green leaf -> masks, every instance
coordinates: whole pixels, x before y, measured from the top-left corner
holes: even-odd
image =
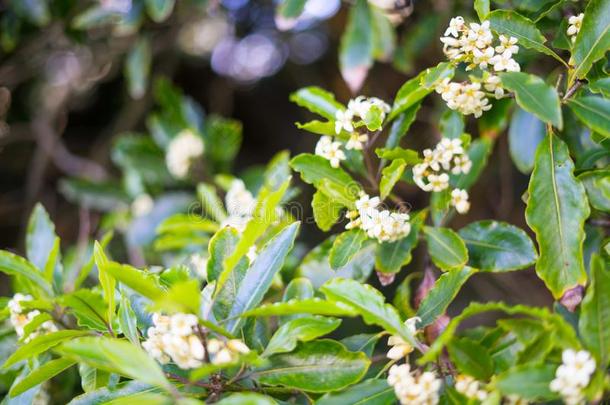
[[[487,18],[490,12],[490,0],[474,0],[474,8],[480,21],[484,21],[488,19]]]
[[[301,15],[304,9],[307,0],[282,0],[279,5],[277,11],[282,17],[290,19],[295,19]]]
[[[471,339],[465,338],[455,339],[448,345],[449,356],[460,372],[471,376],[478,380],[485,381],[489,379],[494,374],[494,365],[493,360],[485,347],[479,343]]]
[[[453,270],[443,274],[437,279],[432,289],[427,294],[418,308],[417,315],[421,320],[421,327],[426,326],[433,323],[439,316],[443,315],[450,304],[457,295],[464,284],[472,275],[476,273],[476,269],[465,267],[460,270]]]
[[[69,359],[59,358],[61,359],[52,360],[42,365],[35,369],[29,374],[25,378],[21,379],[18,383],[12,386],[9,392],[9,397],[14,397],[52,378],[65,370],[75,364],[75,362]]]
[[[86,363],[93,367],[115,373],[159,387],[167,390],[171,387],[158,364],[142,349],[124,340],[97,336],[95,337],[82,337],[65,342],[55,350],[67,358]]]
[[[27,257],[38,269],[43,270],[45,267],[49,253],[52,249],[56,238],[55,227],[48,214],[42,205],[38,202],[35,206],[30,216],[27,228],[26,239],[26,247]]]
[[[439,123],[439,128],[441,132],[443,138],[448,138],[453,139],[460,138],[465,129],[464,116],[460,113],[454,110],[448,109],[441,115]]]
[[[600,94],[606,98],[610,98],[610,77],[604,77],[591,82],[587,85],[592,92]]]
[[[332,269],[336,269],[344,267],[361,248],[362,244],[367,238],[366,233],[360,229],[354,229],[341,233],[334,241],[330,251],[329,260]]]
[[[396,403],[396,396],[393,387],[389,386],[385,379],[370,379],[347,388],[346,390],[336,393],[327,393],[316,401],[314,405],[387,405]]]
[[[320,190],[316,190],[313,196],[312,203],[313,215],[317,226],[323,231],[329,231],[332,227],[341,217],[341,210],[343,209],[343,205],[334,201]]]
[[[401,159],[393,160],[391,164],[382,170],[382,175],[379,186],[381,199],[385,199],[391,192],[394,186],[402,176],[406,167],[406,162]]]
[[[158,22],[162,22],[168,18],[171,14],[174,7],[175,0],[145,0],[145,4],[148,14],[153,21]]]
[[[587,192],[589,202],[593,208],[601,211],[610,212],[610,170],[591,170],[578,176],[578,180],[583,183]]]
[[[533,243],[525,232],[519,228],[506,223],[488,220],[471,223],[460,230],[459,234],[466,244],[469,255],[469,265],[484,271],[501,272],[526,268],[534,264],[538,257]]]
[[[501,302],[493,302],[481,303],[473,302],[467,307],[457,316],[452,319],[442,333],[433,343],[428,350],[418,361],[420,365],[434,360],[439,356],[443,349],[453,338],[461,322],[471,317],[485,312],[496,311],[502,311],[509,315],[523,315],[537,318],[547,323],[549,327],[554,329],[557,334],[557,341],[560,346],[566,348],[579,348],[580,344],[574,329],[558,314],[552,313],[546,308],[540,308],[530,307],[522,305],[510,306]]]
[[[493,150],[493,140],[489,138],[477,138],[470,145],[467,153],[472,163],[472,169],[466,174],[463,173],[456,177],[452,184],[455,184],[455,188],[468,189],[474,185],[482,173],[486,166],[489,158]]]
[[[587,349],[593,354],[597,361],[600,368],[605,369],[610,359],[610,266],[608,261],[597,255],[593,255],[591,259],[591,272],[590,270],[591,281],[581,306],[579,321],[579,329],[580,335]]]
[[[228,170],[232,161],[234,160],[240,148],[242,141],[242,125],[239,121],[225,118],[215,115],[211,115],[206,118],[204,134],[205,155],[213,164],[213,170],[224,171]]]
[[[139,99],[145,95],[148,84],[151,66],[152,56],[150,41],[145,37],[140,37],[129,52],[125,61],[125,77],[127,81],[127,86],[130,96],[134,99]]]
[[[140,270],[128,265],[114,262],[108,262],[105,268],[108,274],[114,277],[115,279],[143,296],[153,300],[159,296],[163,295],[164,291],[159,283],[158,277],[148,272]]]
[[[286,287],[282,298],[282,302],[286,303],[292,300],[302,300],[312,298],[314,295],[314,289],[311,281],[305,278],[298,277],[291,280]],[[298,318],[306,316],[296,314],[292,315],[284,316],[280,317],[278,323],[281,325],[289,321]]]
[[[355,208],[355,202],[361,189],[358,183],[353,180],[349,174],[340,168],[333,168],[327,160],[320,156],[309,154],[300,154],[292,159],[290,163],[292,169],[300,173],[304,182],[311,184],[329,197],[339,197],[341,201],[337,201],[351,209]],[[340,196],[336,195],[340,192]]]
[[[116,281],[114,277],[108,273],[106,269],[109,262],[100,244],[96,241],[94,245],[94,256],[96,265],[98,269],[98,276],[104,295],[104,299],[107,304],[107,308],[106,319],[108,323],[112,323],[114,316],[116,307],[115,298]]]
[[[419,233],[427,214],[425,209],[416,213],[411,219],[411,229],[409,234],[405,237],[396,241],[377,244],[375,259],[375,265],[378,270],[384,273],[398,273],[402,267],[410,263],[412,259],[412,251],[418,243]]]
[[[518,44],[526,48],[535,50],[553,57],[567,67],[565,61],[553,51],[544,45],[546,39],[541,33],[533,22],[527,18],[511,10],[495,10],[490,13],[488,17],[490,22],[491,28],[498,33],[512,36],[518,39]]]
[[[107,386],[111,381],[110,379],[112,375],[111,373],[91,367],[85,363],[80,363],[78,366],[79,374],[81,378],[81,386],[84,392],[93,392],[98,389]]]
[[[335,100],[335,98],[333,94],[315,86],[310,86],[298,90],[290,95],[290,100],[298,105],[307,109],[312,112],[320,115],[332,121],[335,121],[335,114],[337,110],[344,110],[345,106]]]
[[[549,386],[555,375],[556,366],[552,364],[524,364],[526,365],[517,366],[497,375],[496,386],[504,395],[517,395],[521,398],[532,401],[553,399],[557,397],[556,393],[551,392]]]
[[[207,213],[210,217],[218,222],[222,222],[227,216],[222,202],[219,198],[213,186],[205,183],[200,183],[197,187],[197,194],[200,201],[202,205],[201,207],[203,212]]]
[[[508,133],[509,149],[511,157],[516,166],[521,173],[528,174],[533,170],[536,149],[545,136],[545,128],[544,123],[535,116],[519,108],[518,107],[512,116]]]
[[[72,293],[62,296],[59,300],[62,306],[66,306],[69,312],[76,317],[79,326],[102,332],[106,332],[110,330],[111,326],[107,319],[108,307],[106,302],[99,291],[94,291],[86,289],[80,289]]]
[[[399,146],[401,140],[406,134],[415,120],[418,111],[421,106],[421,102],[417,102],[396,116],[390,128],[384,149],[390,150]]]
[[[34,287],[42,291],[45,295],[50,296],[52,295],[52,288],[43,275],[32,263],[21,257],[7,251],[2,250],[0,253],[0,271],[10,276],[16,276],[21,277],[32,283]]]
[[[369,285],[364,285],[354,280],[338,278],[329,280],[320,289],[327,297],[328,299],[338,301],[350,306],[363,317],[364,321],[368,324],[374,324],[379,326],[394,335],[398,335],[408,342],[415,346],[417,345],[414,338],[407,327],[403,324],[399,315],[395,308],[390,305],[385,303],[385,297],[377,290]]]
[[[331,332],[337,328],[341,323],[340,319],[317,316],[309,316],[305,317],[299,318],[290,321],[284,324],[275,332],[261,356],[268,356],[279,353],[291,352],[296,347],[298,342],[308,342]]]
[[[315,134],[331,136],[336,136],[334,121],[329,121],[323,122],[318,120],[314,120],[304,123],[298,123],[300,122],[295,123],[298,129],[301,129]]]
[[[551,124],[560,129],[562,129],[563,124],[560,106],[559,96],[554,88],[548,85],[540,78],[536,76],[520,72],[507,72],[500,74],[502,83],[505,88],[515,93],[517,103],[522,109],[535,115],[543,121]]]
[[[424,226],[423,230],[426,240],[431,258],[434,264],[442,270],[446,271],[463,267],[468,262],[468,252],[465,244],[458,234],[448,228]]]
[[[414,150],[401,148],[402,147],[395,147],[390,149],[388,148],[379,148],[375,150],[376,155],[382,159],[395,160],[401,160],[408,165],[416,164],[422,162],[418,152]]]
[[[245,312],[240,316],[245,317],[274,316],[283,315],[290,315],[302,313],[307,314],[312,314],[330,316],[354,316],[358,315],[358,311],[350,306],[340,302],[335,302],[331,300],[325,300],[318,298],[307,298],[298,300],[294,299],[284,302],[278,302],[271,304],[266,304]]]
[[[64,341],[91,334],[89,331],[79,330],[62,330],[38,336],[16,349],[8,358],[2,366],[3,370],[23,360],[25,360],[43,353],[61,343]]]
[[[392,23],[386,13],[375,7],[371,7],[372,18],[373,38],[373,55],[376,60],[387,62],[391,62],[393,57],[396,45],[396,32]]]
[[[537,149],[535,166],[529,183],[526,213],[526,220],[530,228],[535,232],[540,252],[536,267],[537,274],[545,283],[555,298],[560,298],[566,290],[585,283],[586,277],[583,261],[584,222],[589,215],[590,211],[583,185],[575,179],[573,174],[574,166],[570,158],[568,149],[564,142],[551,133],[546,136]]]
[[[136,315],[132,308],[130,300],[122,293],[118,314],[118,319],[121,331],[125,337],[127,337],[134,345],[139,346],[139,336],[137,326],[137,320]]]
[[[347,351],[341,343],[331,340],[319,340],[300,344],[293,353],[277,354],[269,357],[270,365],[262,369],[255,370],[252,376],[256,381],[263,384],[297,389],[310,392],[324,392],[338,390],[350,385],[360,380],[367,371],[370,361],[363,352],[354,353]]]
[[[119,183],[113,182],[95,182],[83,179],[62,179],[59,185],[59,190],[65,197],[69,201],[84,207],[101,211],[110,211],[121,208],[126,209],[128,206],[129,198]]]
[[[242,392],[229,395],[218,402],[217,401],[217,405],[276,405],[277,403],[273,398],[263,395],[255,393]],[[286,0],[289,1],[293,0]]]
[[[373,27],[373,15],[366,0],[357,0],[350,9],[345,29],[341,38],[339,50],[339,64],[342,75],[348,86],[353,92],[357,92],[361,87],[365,79],[369,69],[373,63],[374,44]]]
[[[394,119],[402,112],[415,105],[435,89],[436,85],[444,79],[453,77],[454,72],[454,68],[450,63],[444,62],[432,68],[427,69],[414,78],[403,84],[397,93],[390,113],[387,120],[389,121]]]
[[[587,96],[585,97],[573,98],[568,100],[568,105],[580,120],[588,127],[607,138],[610,138],[610,100],[605,98],[594,96]]]
[[[575,67],[574,71],[570,74],[570,85],[574,78],[583,79],[596,61],[604,57],[610,46],[610,4],[605,0],[592,0],[587,3],[582,24],[572,48],[572,60]]]
[[[50,283],[52,283],[56,274],[57,276],[58,284],[61,284],[61,280],[62,272],[61,263],[60,240],[58,236],[54,240],[53,246],[49,253],[48,257],[43,269],[44,278]],[[62,286],[58,286],[57,290],[60,290]]]
[[[159,296],[155,298],[151,310],[159,312],[170,312],[168,313],[178,312],[195,314],[199,314],[200,310],[201,294],[199,281],[195,279],[186,279],[188,280],[178,281],[172,284],[169,289]]]
[[[234,304],[229,315],[230,318],[236,317],[260,304],[265,294],[271,285],[274,277],[281,268],[288,253],[292,248],[300,223],[296,222],[286,227],[262,248],[253,264],[247,272],[244,278],[238,288]],[[227,322],[226,329],[233,334],[238,331],[244,318],[237,318]]]

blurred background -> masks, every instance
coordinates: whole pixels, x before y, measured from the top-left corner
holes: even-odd
[[[290,93],[304,86],[316,85],[332,91],[343,104],[353,96],[338,67],[338,53],[351,3],[338,0],[307,0],[298,18],[287,18],[277,14],[278,4],[272,1],[222,0],[173,2],[124,0],[76,1],[11,0],[0,2],[0,232],[0,248],[23,253],[27,218],[38,200],[46,207],[65,246],[79,243],[79,238],[95,235],[103,217],[99,211],[80,207],[59,190],[61,179],[78,177],[100,182],[120,175],[111,158],[112,145],[121,133],[147,131],[147,116],[155,106],[151,79],[163,75],[207,112],[240,121],[243,126],[243,141],[234,164],[235,174],[254,165],[263,165],[281,149],[291,153],[312,152],[318,137],[297,129],[293,123],[311,118],[307,112],[288,101]],[[460,15],[473,20],[471,1],[371,1],[393,19],[394,45],[388,57],[380,57],[371,68],[359,94],[379,97],[390,103],[399,87],[421,70],[444,60],[439,40],[451,16]],[[454,219],[450,226],[456,228],[478,219],[504,220],[525,229],[523,196],[527,188],[528,176],[520,172],[511,160],[506,131],[499,133],[487,168],[470,193],[473,206],[468,214]],[[550,297],[531,268],[521,272],[476,276],[459,295],[455,311],[471,300],[497,300],[534,305],[549,304]],[[444,108],[439,96],[426,99],[404,143],[419,150],[435,144],[440,136],[438,122]],[[426,206],[428,196],[414,187],[403,186],[398,193],[416,209]],[[310,220],[301,231],[301,243],[312,248],[325,237]],[[303,192],[297,197],[303,204],[306,216],[310,216],[311,187],[301,183]],[[421,255],[417,253],[408,268],[422,270]],[[466,130],[476,138],[478,130],[475,121],[467,121]],[[528,70],[552,72],[555,66],[540,64]],[[9,287],[4,282],[0,287],[2,295],[8,294]],[[533,2],[514,2],[526,7]],[[527,51],[518,56],[528,61]]]

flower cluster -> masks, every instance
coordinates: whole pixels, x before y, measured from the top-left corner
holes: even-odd
[[[345,215],[351,220],[346,226],[346,229],[353,229],[359,227],[365,231],[369,237],[374,238],[381,242],[394,241],[402,238],[408,235],[411,229],[409,221],[410,218],[408,214],[399,212],[391,212],[388,210],[378,210],[381,202],[380,197],[371,197],[362,191],[359,199],[356,202],[356,210],[350,211]]]
[[[217,339],[210,339],[207,346],[208,353],[211,359],[212,364],[224,364],[231,363],[237,360],[237,357],[242,354],[247,354],[251,351],[240,339],[234,339],[228,340],[226,343]]]
[[[451,19],[449,26],[440,40],[444,44],[443,51],[449,60],[459,63],[468,63],[467,70],[471,70],[478,66],[480,69],[488,69],[491,64],[494,71],[520,71],[520,66],[513,58],[514,54],[518,53],[517,38],[502,35],[498,36],[499,44],[493,45],[494,37],[491,30],[489,21],[485,21],[480,24],[476,23],[471,23],[467,25],[462,17],[459,16]]]
[[[568,37],[570,37],[571,41],[574,42],[578,33],[580,30],[584,16],[584,13],[577,14],[579,15],[569,17],[568,21],[569,25],[566,33],[567,33]]]
[[[233,179],[225,197],[225,204],[228,216],[222,223],[221,226],[230,226],[241,232],[244,230],[247,223],[252,217],[256,204],[256,200],[253,196],[250,191],[246,189],[245,185],[241,179]]]
[[[518,53],[517,38],[498,35],[499,44],[494,45],[494,37],[491,31],[489,21],[485,21],[480,24],[476,23],[466,24],[463,18],[459,16],[451,19],[449,26],[440,40],[444,44],[443,50],[448,59],[456,63],[467,63],[466,70],[471,70],[477,67],[485,72],[482,78],[470,76],[470,82],[459,83],[451,82],[449,78],[444,79],[435,89],[451,109],[456,110],[465,115],[473,114],[477,118],[481,116],[483,112],[490,109],[491,105],[483,89],[494,94],[495,98],[501,98],[504,93],[501,83],[500,78],[488,71],[520,71],[520,65],[513,59],[513,55]]]
[[[29,295],[25,295],[17,292],[7,304],[10,314],[10,321],[18,337],[22,338],[25,333],[24,327],[40,314],[40,311],[36,310],[32,310],[28,311],[22,307],[21,303],[25,301],[30,301],[34,299]],[[47,320],[40,325],[37,329],[29,334],[24,341],[26,343],[35,337],[50,332],[57,331],[57,327],[51,320]]]
[[[429,192],[439,192],[449,188],[449,173],[454,174],[468,173],[472,167],[472,163],[465,151],[461,139],[453,139],[443,138],[434,149],[425,149],[423,152],[424,158],[423,162],[418,164],[413,167],[413,181],[423,190]],[[464,190],[458,189],[454,189],[451,194],[451,203],[460,214],[466,213],[470,207],[468,200],[468,193]]]
[[[166,155],[166,165],[171,175],[179,179],[186,177],[190,168],[192,161],[202,155],[204,151],[204,146],[202,138],[193,133],[191,130],[183,130],[173,138],[168,147]]]
[[[483,401],[488,397],[488,392],[481,388],[481,383],[470,376],[464,375],[458,375],[455,381],[455,389],[460,393],[470,399],[474,399],[476,400]]]
[[[315,154],[323,157],[329,161],[332,167],[338,168],[341,161],[347,159],[342,147],[348,150],[362,150],[365,143],[369,140],[368,135],[357,132],[355,128],[361,125],[362,122],[367,120],[369,116],[373,111],[378,113],[381,121],[385,120],[385,116],[390,110],[390,106],[379,98],[359,96],[349,101],[348,106],[346,110],[337,110],[335,114],[335,132],[338,136],[342,131],[349,132],[349,138],[344,146],[340,141],[335,141],[329,136],[322,136],[316,145],[315,150]]]
[[[388,358],[394,360],[399,360],[406,356],[414,350],[413,346],[409,343],[405,341],[401,336],[393,335],[388,338],[388,346],[392,346],[387,355]],[[422,320],[418,317],[414,317],[406,320],[405,325],[412,335],[414,335],[417,333],[417,329],[416,324]]]
[[[197,316],[190,314],[185,314],[179,313],[169,316],[162,315],[158,313],[154,313],[152,317],[154,327],[150,327],[147,332],[147,340],[142,343],[143,348],[153,357],[162,364],[166,364],[172,361],[179,367],[185,369],[200,367],[203,363],[205,356],[205,349],[200,339],[195,333],[195,328],[198,323]]]
[[[596,362],[591,356],[589,352],[582,350],[577,352],[571,349],[563,350],[562,357],[562,364],[556,369],[555,379],[551,380],[550,387],[551,391],[559,393],[562,397],[566,405],[571,405],[584,404],[584,388],[588,386],[592,375],[596,367]]]
[[[396,395],[402,405],[436,405],[439,401],[439,396],[438,392],[441,386],[441,381],[433,372],[424,372],[418,375],[414,374],[411,370],[409,364],[403,364],[399,365],[394,365],[390,368],[387,380],[389,385],[393,387]]]

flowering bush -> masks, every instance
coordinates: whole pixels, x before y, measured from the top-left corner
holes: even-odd
[[[60,184],[63,195],[77,205],[104,213],[100,236],[82,241],[77,253],[63,245],[45,208],[37,204],[28,221],[25,257],[0,250],[0,271],[11,277],[15,295],[2,299],[2,377],[8,391],[3,403],[59,403],[63,397],[75,404],[341,404],[454,404],[599,403],[608,397],[610,350],[610,243],[605,233],[610,209],[609,153],[610,93],[606,54],[610,47],[610,1],[601,0],[570,4],[563,1],[533,2],[529,10],[492,9],[489,1],[475,0],[476,17],[451,17],[440,39],[446,59],[403,83],[392,101],[361,95],[341,103],[333,93],[313,85],[294,91],[289,100],[317,117],[295,125],[319,138],[309,152],[292,156],[280,151],[263,169],[233,173],[233,164],[243,136],[240,122],[209,114],[165,78],[154,79],[154,106],[146,121],[147,133],[118,135],[110,153],[121,181],[66,177]],[[452,220],[478,204],[469,195],[508,125],[512,160],[529,177],[524,218],[536,241],[516,225],[491,219],[470,222],[456,230]],[[342,74],[352,89],[359,89],[379,49],[372,49],[394,34],[392,25],[409,14],[408,2],[358,0],[351,5],[340,52]],[[470,277],[484,278],[533,267],[554,300],[553,308],[498,302],[472,302],[451,318],[447,310]],[[128,18],[132,2],[104,2],[76,18],[80,26],[89,26],[95,17],[112,18],[118,29],[137,31],[141,26]],[[441,106],[441,119],[430,122],[439,136],[428,148],[405,147],[418,133],[412,126],[426,99]],[[310,222],[296,202],[299,191],[312,189],[313,222],[321,232],[335,232],[310,251],[297,240],[301,226]],[[278,7],[277,20],[286,28],[294,27],[307,1],[285,0]],[[148,16],[161,22],[171,14],[175,2],[146,1]],[[532,60],[558,64],[550,77],[540,77]],[[129,77],[131,94],[147,89],[137,74]],[[412,263],[415,248],[424,251],[424,263]],[[391,284],[397,284],[391,304],[384,294]],[[496,314],[485,323],[471,319],[483,314]],[[550,46],[543,33],[555,33]]]

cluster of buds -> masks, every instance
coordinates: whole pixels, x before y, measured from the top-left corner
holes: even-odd
[[[194,160],[202,155],[204,151],[204,146],[202,138],[194,133],[190,130],[183,130],[172,139],[168,147],[166,155],[166,163],[168,170],[173,177],[180,179],[185,178],[189,171],[191,165]]]
[[[356,210],[349,211],[346,215],[350,221],[346,226],[346,229],[353,229],[358,227],[364,230],[370,238],[374,238],[381,242],[395,241],[408,235],[411,229],[409,221],[410,217],[407,213],[395,212],[391,212],[388,210],[380,210],[379,208],[381,201],[379,197],[371,197],[362,191],[359,199],[356,202]]]
[[[550,387],[551,391],[556,392],[561,395],[563,400],[566,405],[577,405],[585,403],[584,390],[589,384],[591,377],[596,367],[596,362],[591,356],[589,352],[582,350],[577,352],[571,349],[563,350],[562,357],[562,364],[556,369],[555,379],[551,380]]]
[[[467,25],[462,17],[459,16],[451,19],[449,26],[440,40],[444,45],[443,50],[448,59],[456,63],[468,63],[466,70],[471,70],[477,67],[484,70],[492,66],[494,71],[520,71],[520,66],[513,58],[514,54],[518,53],[517,38],[502,35],[498,36],[499,44],[494,46],[494,36],[491,30],[489,21],[485,21],[480,24],[476,23],[471,23]]]
[[[380,99],[373,97],[368,98],[363,96],[359,96],[349,101],[347,109],[343,110],[337,110],[335,114],[335,133],[338,135],[344,131],[348,133],[349,137],[345,145],[339,141],[335,141],[329,136],[322,136],[316,145],[315,154],[323,157],[329,161],[332,167],[338,168],[341,161],[345,160],[346,156],[343,147],[348,150],[362,150],[365,144],[369,139],[367,134],[357,132],[356,128],[363,125],[369,119],[371,114],[377,114],[382,122],[385,118],[386,114],[390,112],[390,106]]]
[[[579,15],[569,17],[568,21],[569,25],[566,32],[568,37],[570,37],[571,41],[574,42],[578,33],[580,30],[584,16],[584,13],[577,14]]]
[[[402,364],[400,365],[394,365],[390,368],[387,380],[389,385],[393,387],[396,395],[399,401],[402,405],[436,405],[439,401],[439,390],[442,384],[441,380],[432,372],[425,371],[419,375],[412,371],[409,364]]]
[[[458,375],[455,381],[455,389],[460,393],[465,396],[469,399],[483,401],[488,397],[488,393],[485,389],[481,388],[481,383],[470,376],[464,375]]]
[[[413,167],[413,181],[423,190],[429,192],[439,192],[449,188],[449,173],[454,174],[468,173],[472,167],[472,163],[465,151],[461,139],[453,139],[443,138],[434,149],[425,149],[423,152],[424,158],[423,162],[418,164]],[[468,193],[464,190],[458,189],[454,189],[451,194],[451,203],[459,213],[466,213],[470,207],[468,200]]]
[[[225,197],[225,205],[228,215],[226,219],[221,224],[222,227],[226,226],[230,226],[236,229],[240,232],[244,230],[247,223],[251,219],[256,206],[256,200],[251,193],[245,186],[244,182],[239,179],[233,179]]]
[[[207,348],[211,363],[215,365],[232,363],[236,361],[239,356],[244,354],[248,354],[250,350],[240,339],[234,339],[228,340],[226,343],[218,339],[210,339],[207,345]]]
[[[399,360],[405,357],[409,354],[414,350],[413,346],[408,342],[407,342],[401,337],[397,335],[393,335],[388,338],[388,346],[391,346],[391,348],[387,353],[387,357],[392,360]],[[421,322],[421,318],[417,317],[406,319],[405,324],[411,335],[415,336],[417,330],[416,323]]]
[[[10,321],[18,337],[21,338],[25,335],[25,326],[32,321],[36,316],[40,315],[40,311],[36,310],[27,310],[20,304],[26,301],[30,301],[34,299],[29,295],[25,295],[17,292],[7,304],[10,314]],[[24,340],[25,343],[38,336],[47,333],[57,331],[57,327],[50,319],[44,322],[28,335]]]

